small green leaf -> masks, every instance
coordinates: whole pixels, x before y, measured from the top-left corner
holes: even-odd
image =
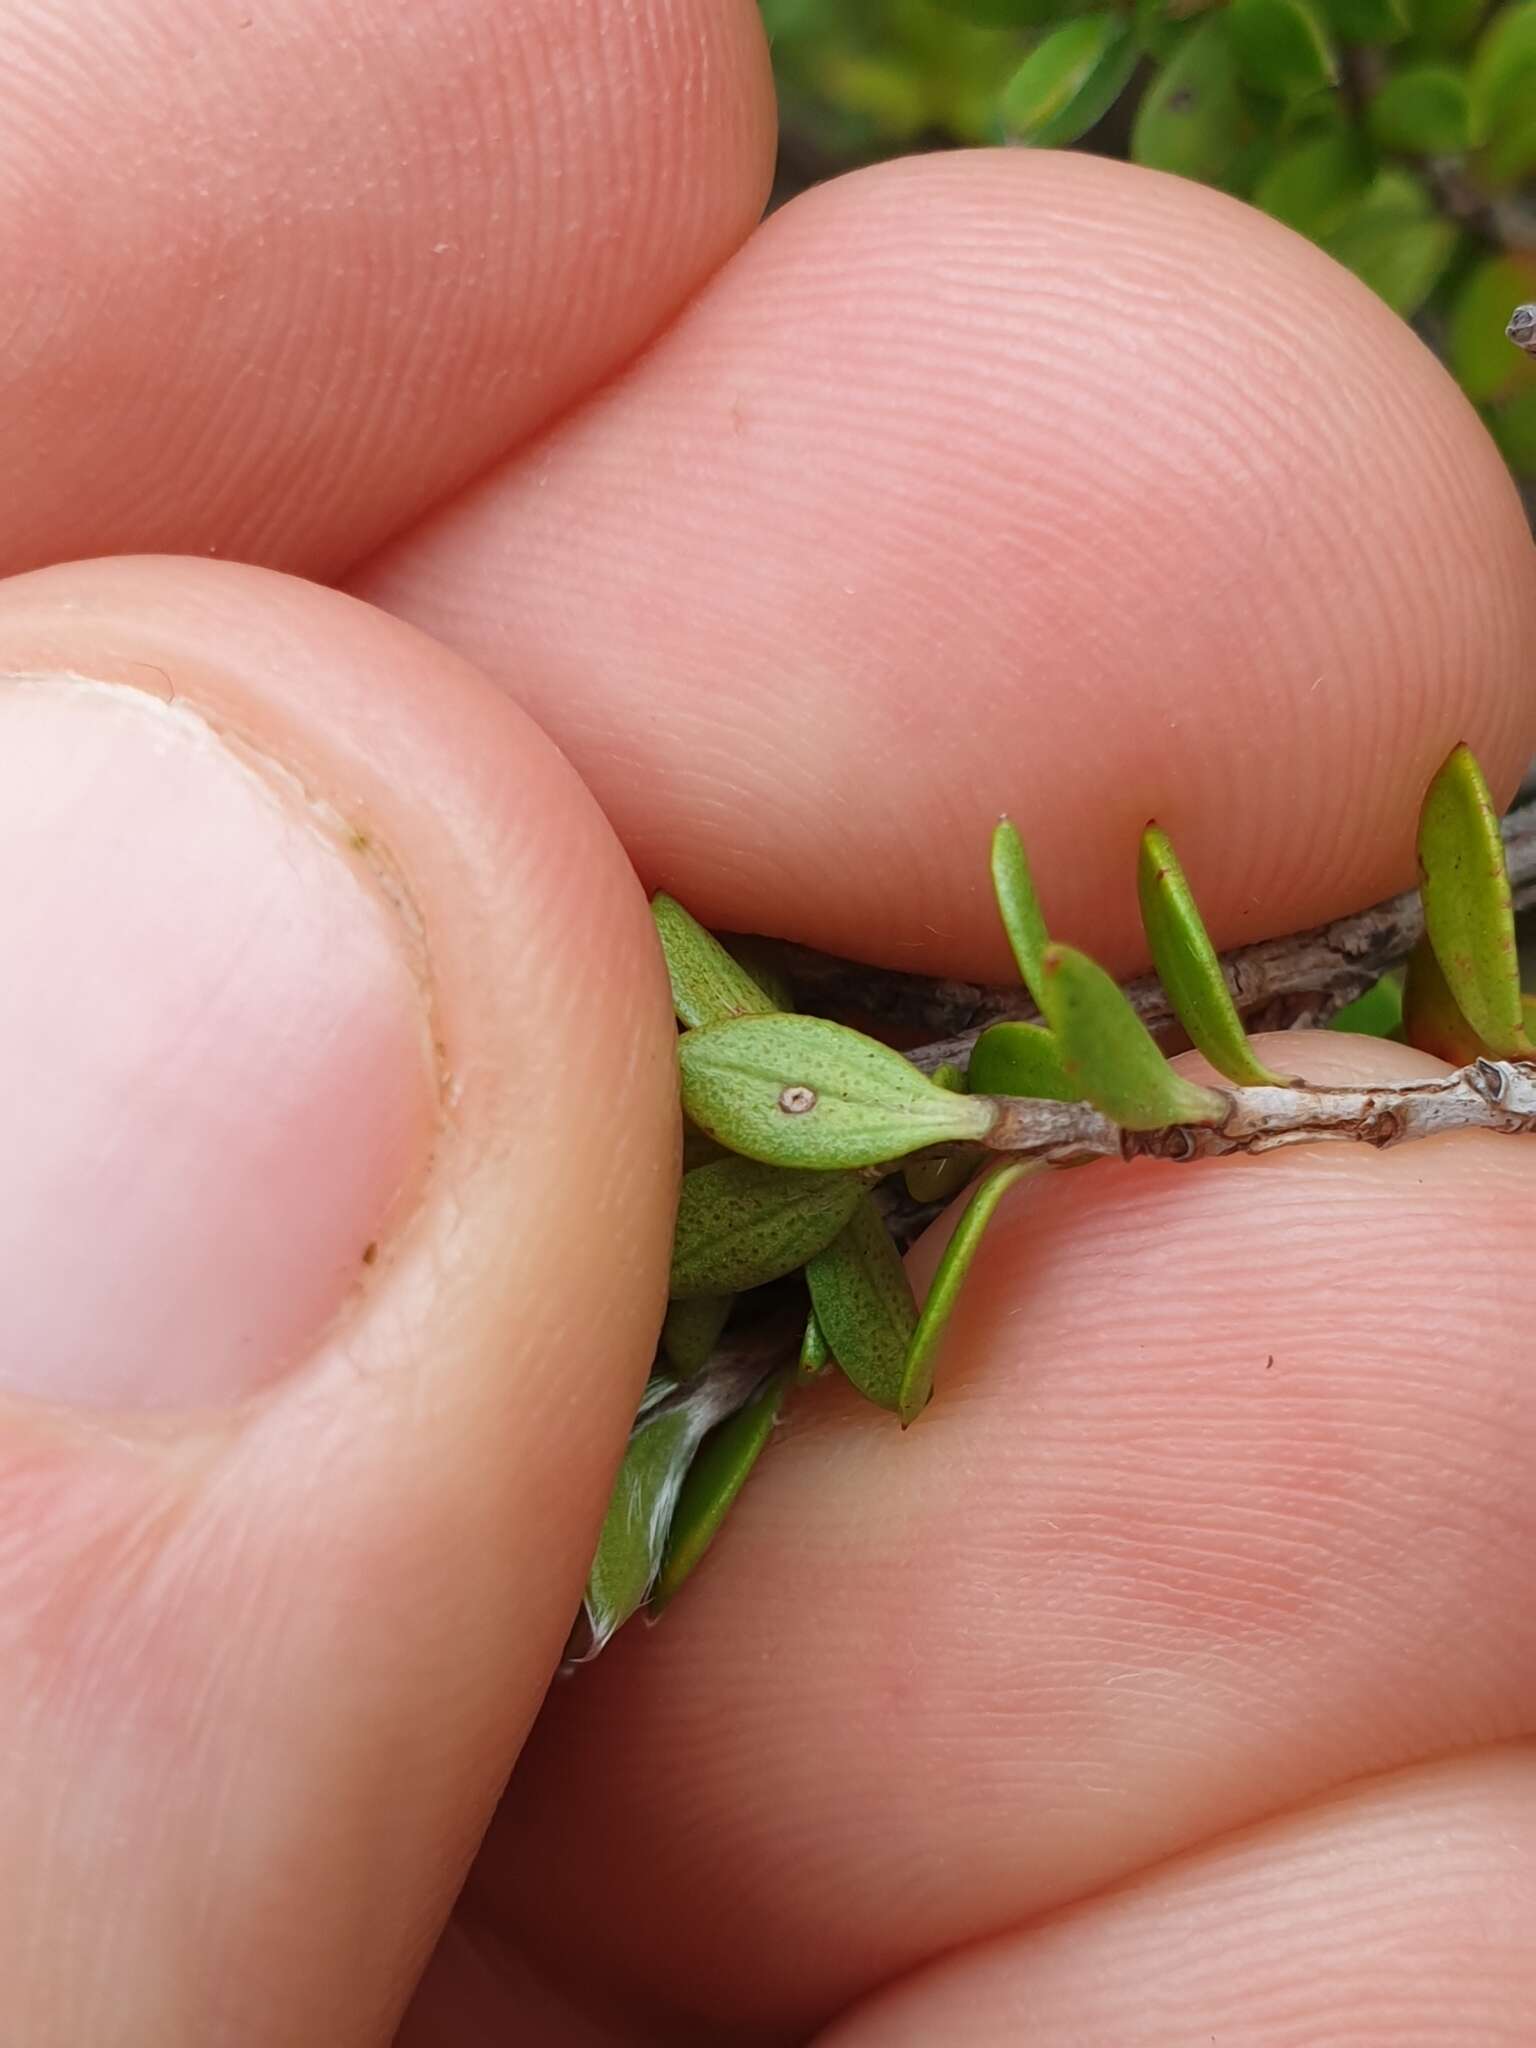
[[[1536,172],[1536,64],[1527,45],[1512,37],[1500,49],[1507,54],[1503,63],[1488,65],[1489,86],[1486,94],[1474,89],[1474,104],[1486,144],[1477,167],[1483,181],[1500,190],[1520,184]]]
[[[875,1203],[867,1194],[838,1238],[807,1264],[806,1274],[816,1318],[844,1375],[870,1400],[882,1408],[895,1410],[909,1343],[917,1322],[917,1311],[899,1252]]]
[[[1038,1161],[1003,1162],[979,1182],[959,1220],[941,1258],[907,1350],[896,1408],[904,1429],[920,1415],[931,1396],[940,1342],[983,1236],[1004,1195],[1024,1178],[1043,1169]]]
[[[1400,973],[1394,972],[1383,977],[1360,996],[1337,1012],[1329,1021],[1327,1028],[1343,1033],[1390,1039],[1402,1036],[1404,1017],[1403,982]]]
[[[1409,956],[1403,994],[1403,1032],[1407,1043],[1456,1067],[1488,1054],[1488,1050],[1458,1007],[1428,939],[1420,938]]]
[[[1305,140],[1281,154],[1253,190],[1253,202],[1267,213],[1309,237],[1318,238],[1341,226],[1365,195],[1377,168],[1374,154],[1357,129],[1349,128]]]
[[[985,1104],[934,1085],[897,1052],[849,1028],[814,1016],[773,1016],[742,1019],[685,1033],[678,1045],[684,1111],[701,1128],[735,1151],[765,1162],[814,1169],[863,1167],[889,1161],[934,1144],[984,1140],[995,1114]]]
[[[1518,476],[1536,479],[1536,390],[1525,392],[1487,409],[1485,419],[1504,459]]]
[[[661,1349],[679,1380],[689,1379],[707,1363],[722,1333],[735,1297],[725,1294],[697,1296],[669,1302],[662,1330]]]
[[[1409,318],[1421,308],[1454,256],[1460,234],[1451,222],[1404,207],[1401,213],[1376,202],[1390,173],[1385,173],[1374,183],[1369,201],[1339,229],[1323,238],[1322,246],[1376,292],[1400,317]]]
[[[1065,946],[1051,946],[1045,955],[1046,1015],[1060,1045],[1065,1071],[1089,1102],[1125,1129],[1144,1130],[1184,1124],[1216,1124],[1228,1113],[1228,1098],[1179,1075],[1168,1062],[1114,980],[1085,955]]]
[[[1041,962],[1049,937],[1021,838],[1010,820],[1003,818],[995,829],[991,849],[991,877],[1001,917],[1022,981],[1037,1006],[1041,1006],[1040,988],[1043,982]]]
[[[1224,1076],[1245,1085],[1286,1086],[1289,1080],[1267,1069],[1255,1056],[1181,865],[1168,836],[1153,823],[1143,833],[1138,864],[1138,886],[1141,914],[1156,969],[1175,1011],[1195,1047]]]
[[[715,1024],[731,1018],[769,1013],[775,1006],[725,948],[671,897],[658,893],[652,900],[652,912],[666,961],[676,1014],[685,1027]]]
[[[1457,746],[1430,784],[1419,819],[1418,852],[1427,935],[1457,1005],[1481,1040],[1498,1056],[1519,1055],[1531,1050],[1525,1036],[1511,894],[1496,807],[1475,758],[1465,745]]]
[[[958,1064],[951,1062],[941,1062],[933,1071],[930,1077],[934,1085],[941,1087],[953,1093],[966,1093],[968,1087],[966,1073]]]
[[[1402,70],[1388,80],[1370,103],[1368,118],[1371,136],[1380,148],[1409,155],[1443,155],[1464,153],[1475,141],[1472,101],[1466,73],[1446,63],[1423,63]]]
[[[813,1307],[808,1314],[798,1362],[798,1379],[804,1385],[824,1376],[834,1362],[831,1350]]]
[[[1137,63],[1137,49],[1129,23],[1116,13],[1083,16],[1051,31],[1035,46],[1003,91],[1002,108],[1005,127],[1016,140],[1038,146],[1064,146],[1078,140],[1105,115],[1128,83]]]
[[[863,1189],[858,1176],[774,1167],[731,1156],[683,1175],[673,1245],[670,1294],[678,1300],[731,1293],[763,1284],[795,1270],[833,1239],[850,1217]]]
[[[1323,0],[1323,11],[1332,29],[1342,40],[1354,44],[1383,46],[1397,42],[1409,33],[1410,25],[1408,0]]]
[[[1327,27],[1306,0],[1233,0],[1230,9],[1231,44],[1239,77],[1249,88],[1266,96],[1291,101],[1337,81],[1337,62]]]
[[[644,1603],[660,1569],[668,1530],[683,1481],[704,1432],[700,1412],[686,1406],[664,1406],[637,1423],[615,1482],[586,1586],[585,1607],[591,1638],[589,1654],[593,1656]]]
[[[774,1375],[760,1393],[710,1433],[692,1462],[683,1481],[670,1522],[664,1557],[648,1612],[658,1616],[702,1560],[771,1437],[794,1377],[787,1372]]]
[[[1526,145],[1536,133],[1536,0],[1524,0],[1524,4],[1495,10],[1471,57],[1469,85],[1480,126],[1489,140],[1488,167],[1502,184],[1524,175],[1529,166],[1524,163]]]
[[[1446,353],[1448,362],[1468,397],[1478,404],[1494,402],[1527,390],[1536,390],[1536,360],[1510,344],[1507,331],[1511,310],[1519,303],[1536,297],[1536,254],[1489,256],[1468,274],[1458,290],[1450,316]]]
[[[1226,15],[1218,13],[1201,22],[1151,84],[1139,104],[1131,139],[1131,157],[1138,163],[1207,182],[1231,190],[1240,182],[1232,169],[1257,132],[1257,126],[1239,88]]]
[[[1400,164],[1386,164],[1373,180],[1361,205],[1360,215],[1381,220],[1428,220],[1436,217],[1437,199],[1423,176]]]
[[[1536,86],[1533,86],[1533,101],[1518,111],[1501,116],[1490,128],[1480,167],[1488,181],[1501,190],[1518,185],[1536,173]]]
[[[1047,1028],[1024,1022],[1006,1021],[990,1026],[978,1037],[971,1056],[967,1079],[970,1092],[992,1096],[1008,1095],[1051,1100],[1070,1101],[1080,1099],[1081,1092],[1067,1077],[1057,1042]]]

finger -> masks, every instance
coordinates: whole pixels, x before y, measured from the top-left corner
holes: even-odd
[[[1536,1426],[1524,1274],[1536,1152],[1516,1139],[1468,1135],[1381,1153],[1342,1144],[1180,1169],[1149,1164],[1061,1174],[1004,1208],[961,1298],[932,1410],[905,1437],[849,1391],[806,1398],[802,1424],[764,1460],[700,1577],[654,1632],[626,1638],[550,1705],[482,1860],[476,1898],[545,1967],[628,2005],[797,2036],[923,1960],[1089,1894],[1162,1858],[1355,1777],[1536,1729],[1536,1622],[1528,1587]],[[1318,1036],[1284,1040],[1284,1064],[1318,1078],[1424,1073],[1434,1065],[1404,1048]]]
[[[1528,1934],[1536,1908],[1536,1754],[1528,1746],[1424,1768],[1351,1791],[1281,1823],[1254,1830],[1049,1922],[954,1958],[879,1999],[822,2038],[825,2048],[982,2048],[1023,2038],[1042,2048],[1111,2040],[1120,2048],[1185,2048],[1208,2039],[1257,2048],[1339,2039],[1367,2048],[1413,2040],[1515,2045],[1528,2038],[1536,1997],[1536,1953]]]
[[[400,0],[376,9],[330,0],[208,7],[202,0],[85,0],[57,9],[4,0],[10,112],[0,147],[7,273],[25,292],[7,340],[0,453],[10,485],[0,536],[0,570],[128,549],[220,553],[328,575],[353,562],[626,362],[747,234],[760,209],[772,160],[772,95],[760,24],[751,0],[643,0],[616,10],[604,0]]]
[[[0,1415],[0,1824],[8,1911],[0,1935],[6,2035],[36,2048],[386,2039],[561,1648],[660,1312],[673,1198],[674,1090],[671,1020],[643,901],[615,843],[567,766],[518,712],[452,656],[344,598],[252,569],[126,559],[47,572],[0,585],[0,944],[4,950],[0,1318],[6,1330]]]
[[[356,587],[473,655],[560,739],[643,870],[711,921],[931,971],[1011,972],[980,872],[999,811],[1025,825],[1053,921],[1121,967],[1141,959],[1129,857],[1149,814],[1174,833],[1221,944],[1303,926],[1411,882],[1413,806],[1430,772],[1465,737],[1506,793],[1536,740],[1529,665],[1536,615],[1528,533],[1511,483],[1466,402],[1405,326],[1316,248],[1215,192],[1092,157],[1016,151],[911,160],[819,188],[775,217],[630,377],[365,569]]]

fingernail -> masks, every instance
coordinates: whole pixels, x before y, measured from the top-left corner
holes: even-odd
[[[0,680],[0,1387],[82,1406],[162,1407],[233,1402],[300,1361],[361,1284],[426,1166],[437,1112],[426,995],[409,933],[346,829],[276,765],[218,736],[193,710],[132,689],[54,677]]]

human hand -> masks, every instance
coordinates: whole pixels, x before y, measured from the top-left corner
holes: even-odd
[[[1532,1450],[1525,1231],[1536,1167],[1495,1140],[1070,1177],[1001,1221],[964,1300],[936,1406],[908,1437],[829,1388],[805,1402],[683,1602],[556,1693],[429,1960],[559,1653],[660,1314],[675,1167],[671,1026],[642,898],[597,810],[513,697],[567,750],[643,872],[708,918],[933,971],[1006,971],[983,880],[986,833],[1004,805],[1023,820],[1058,928],[1121,969],[1137,964],[1130,853],[1150,810],[1174,830],[1219,944],[1297,927],[1405,884],[1416,796],[1453,740],[1467,738],[1506,795],[1532,748],[1536,587],[1515,496],[1465,404],[1406,329],[1316,251],[1211,193],[1089,160],[1008,154],[898,164],[811,195],[747,240],[770,169],[771,81],[747,0],[394,0],[83,0],[69,11],[11,8],[10,276],[25,286],[7,351],[6,474],[0,614],[7,1090],[0,1575],[4,2034],[30,2048],[380,2042],[416,2048],[664,2042],[1163,2044],[1521,2039],[1536,2001]],[[1286,1046],[1310,1074],[1411,1067],[1413,1054],[1324,1040]],[[315,580],[137,551],[250,558]]]

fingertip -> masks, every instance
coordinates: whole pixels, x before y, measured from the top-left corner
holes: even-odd
[[[977,836],[1004,810],[1023,820],[1051,923],[1125,969],[1144,958],[1131,881],[1139,821],[1154,811],[1177,839],[1218,945],[1300,928],[1386,895],[1412,879],[1413,820],[1423,786],[1460,730],[1507,795],[1532,748],[1536,590],[1528,532],[1513,484],[1469,405],[1413,333],[1356,279],[1289,230],[1207,188],[1083,155],[995,151],[898,162],[817,188],[776,215],[628,380],[376,564],[362,587],[479,658],[553,729],[599,794],[641,867],[714,924],[773,932],[903,966],[1002,976],[1008,955],[977,881]],[[1109,290],[1121,317],[1096,317]]]
[[[11,1391],[0,1403],[0,1626],[24,1649],[0,1682],[7,1841],[34,1878],[0,1938],[9,2009],[29,2040],[207,2040],[237,2004],[251,2039],[387,2038],[425,1940],[445,1913],[559,1655],[661,1316],[677,1176],[676,1041],[658,947],[634,874],[569,765],[521,713],[458,658],[356,601],[261,569],[129,557],[44,571],[0,585],[1,828],[15,879],[0,914],[13,973],[0,1009],[9,1169],[0,1280]],[[85,1986],[60,1931],[85,1913],[102,1931],[103,1968]]]

